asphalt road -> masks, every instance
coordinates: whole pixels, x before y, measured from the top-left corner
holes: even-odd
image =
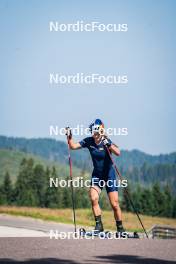
[[[143,264],[169,264],[176,263],[176,240],[129,239],[125,240],[120,239],[116,240],[102,239],[97,238],[88,240],[86,239],[51,239],[48,237],[0,237],[0,263],[14,263],[37,264],[47,263],[56,264],[60,263],[67,264],[65,263],[72,264],[80,263],[91,264],[108,263]],[[0,226],[8,229],[10,224],[17,229],[23,228],[27,230],[42,232],[47,233],[51,228],[56,229],[56,225],[62,231],[66,230],[70,231],[72,227],[69,225],[56,224],[28,219],[12,217],[4,216],[0,216]]]
[[[29,217],[15,216],[3,214],[0,214],[0,231],[1,231],[2,227],[4,229],[3,234],[0,232],[0,237],[9,237],[13,236],[20,237],[20,233],[22,236],[30,237],[28,236],[40,237],[41,234],[45,235],[49,233],[50,230],[58,230],[58,232],[64,231],[67,232],[74,230],[72,225],[56,223],[52,222],[45,221],[38,219],[34,219]],[[9,229],[9,228],[14,228],[12,234]],[[24,230],[23,234],[22,234],[22,230]],[[33,236],[32,234],[32,230],[34,234]]]

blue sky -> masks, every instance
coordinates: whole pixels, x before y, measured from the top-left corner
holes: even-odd
[[[176,20],[175,16],[176,2],[171,0],[159,1],[70,1],[49,0],[41,1],[10,1],[0,0],[0,31],[1,35],[0,50],[0,118],[1,122],[0,129],[0,135],[31,137],[49,137],[49,125],[58,125],[59,127],[72,126],[79,124],[86,126],[96,117],[102,118],[107,127],[128,127],[128,136],[118,136],[111,138],[123,149],[138,149],[152,154],[167,153],[176,150],[175,134],[176,130],[176,109],[175,105],[176,89],[175,65],[176,61],[176,36],[175,32]],[[126,86],[108,85],[87,85],[51,87],[48,81],[50,72],[59,72],[65,74],[71,74],[79,72],[87,73],[115,74],[119,73],[128,75],[129,82]],[[49,21],[55,20],[61,23],[72,23],[82,20],[86,22],[97,21],[104,23],[127,23],[129,28],[127,33],[91,32],[82,33],[68,32],[49,32]],[[61,136],[57,139],[65,140]]]

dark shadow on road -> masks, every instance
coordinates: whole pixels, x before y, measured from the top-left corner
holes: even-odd
[[[80,264],[80,262],[76,262],[71,260],[65,259],[48,258],[34,259],[25,260],[23,261],[10,259],[4,258],[5,259],[0,259],[0,264]]]
[[[148,258],[140,256],[132,255],[109,255],[105,256],[95,256],[96,260],[94,260],[94,263],[114,263],[137,264],[176,264],[176,261],[165,260],[153,258]]]
[[[18,260],[8,259],[9,258],[0,259],[0,264],[86,264],[90,263],[93,264],[110,263],[114,263],[133,264],[175,264],[176,262],[176,261],[162,260],[163,259],[148,258],[132,255],[108,255],[106,256],[95,256],[93,260],[82,260],[81,262],[77,262],[73,260],[66,259],[52,258],[30,259],[22,261]]]

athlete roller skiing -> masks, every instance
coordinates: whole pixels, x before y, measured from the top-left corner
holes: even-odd
[[[95,228],[94,232],[100,233],[104,231],[103,225],[101,217],[101,210],[99,204],[99,197],[101,192],[103,188],[101,183],[104,182],[105,186],[109,199],[111,205],[114,213],[114,217],[116,222],[117,232],[122,236],[125,231],[123,227],[122,220],[122,213],[119,205],[118,192],[118,186],[115,172],[113,166],[112,161],[108,153],[107,148],[109,149],[109,152],[114,154],[119,157],[120,153],[120,150],[108,137],[104,135],[104,124],[100,119],[96,119],[89,127],[92,136],[85,138],[79,142],[74,142],[71,131],[69,127],[66,128],[66,134],[68,138],[68,143],[71,150],[77,150],[83,148],[87,148],[89,151],[92,159],[93,165],[93,169],[91,181],[91,186],[89,192],[89,194],[92,206],[92,210],[95,218]]]

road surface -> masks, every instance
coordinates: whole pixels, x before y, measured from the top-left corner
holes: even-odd
[[[106,239],[102,240],[97,238],[88,240],[86,239],[51,239],[47,236],[50,229],[68,232],[72,230],[72,226],[64,224],[58,224],[20,217],[1,215],[0,218],[0,224],[1,228],[0,231],[1,233],[4,227],[4,238],[2,232],[0,239],[0,263],[9,263],[16,264],[14,263],[37,264],[67,264],[84,264],[114,263],[135,264],[169,264],[176,263],[176,240],[129,239],[125,240],[110,240]],[[32,236],[25,237],[20,235],[19,230],[23,230],[23,232],[27,232],[28,236],[31,232]],[[13,229],[13,236],[10,237],[10,233]],[[16,229],[16,238],[14,235]],[[12,229],[10,232],[9,228]]]

